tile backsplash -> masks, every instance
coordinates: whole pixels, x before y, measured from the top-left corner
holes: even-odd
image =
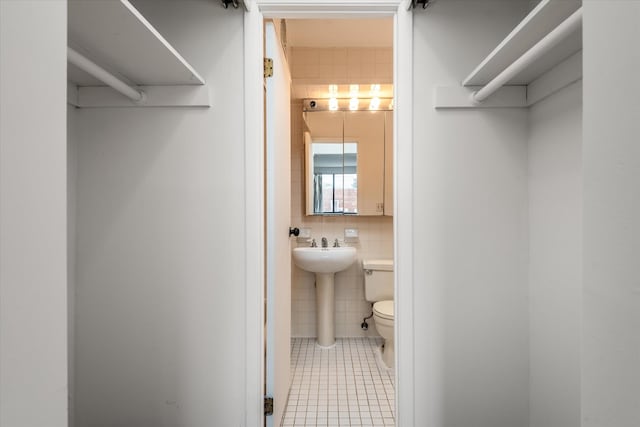
[[[292,139],[291,154],[291,163],[292,195],[291,200],[292,226],[310,228],[312,237],[319,243],[321,238],[325,237],[332,243],[336,237],[343,241],[345,228],[357,228],[359,232],[359,242],[346,244],[357,248],[358,260],[348,269],[335,275],[335,291],[336,337],[378,336],[372,319],[368,319],[369,331],[363,331],[360,327],[363,318],[371,314],[371,304],[364,299],[364,275],[362,269],[362,259],[393,259],[393,218],[385,216],[366,217],[350,216],[304,216],[304,154],[302,112],[302,101],[294,100],[291,106]],[[292,337],[316,337],[315,275],[300,269],[292,263]],[[297,243],[293,245],[305,246],[307,243]]]

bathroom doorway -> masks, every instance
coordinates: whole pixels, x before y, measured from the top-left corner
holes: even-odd
[[[392,114],[397,123],[393,138],[399,142],[395,148],[395,163],[407,163],[403,170],[394,172],[395,187],[402,190],[395,195],[394,207],[396,212],[393,219],[387,219],[391,224],[392,236],[392,245],[391,254],[398,253],[397,248],[405,257],[397,264],[395,275],[396,290],[405,287],[411,290],[411,263],[412,259],[408,227],[399,226],[401,216],[404,224],[410,225],[411,167],[410,163],[411,99],[410,83],[411,79],[410,59],[411,53],[411,12],[404,7],[397,8],[401,2],[382,5],[378,3],[368,4],[362,2],[330,6],[320,3],[301,6],[297,5],[294,10],[284,2],[279,7],[270,2],[267,6],[261,7],[258,1],[258,10],[249,11],[245,16],[246,29],[247,63],[258,64],[257,58],[250,53],[256,51],[255,37],[258,23],[262,26],[262,17],[272,18],[276,23],[283,19],[298,18],[367,18],[389,16],[394,18],[393,29],[395,47],[402,40],[404,45],[392,57],[393,69],[398,71],[392,80],[397,80],[402,74],[406,78],[401,85],[394,81],[395,87],[394,103],[405,101],[407,106],[405,110],[397,110]],[[400,332],[396,335],[397,351],[396,366],[409,362],[406,367],[398,371],[396,392],[393,407],[397,414],[398,423],[410,422],[413,416],[412,353],[411,339],[402,339],[410,336],[413,318],[410,297],[412,290],[402,293],[396,304],[400,307],[404,298],[408,307],[402,317],[406,320],[397,322],[396,327]],[[247,400],[262,402],[262,395],[252,387],[254,378],[260,378],[264,382],[264,376],[256,366],[248,362],[247,367]],[[248,218],[262,217],[264,210],[258,209],[251,195],[258,196],[256,190],[247,192]],[[255,142],[251,149],[247,148],[247,163],[253,166],[258,165],[268,151],[268,147],[262,147],[266,151],[254,152]],[[251,288],[251,278],[258,278],[258,273],[263,270],[247,266],[249,307],[256,307],[255,300],[249,297],[250,293],[255,290]],[[247,120],[247,143],[259,135],[253,121]],[[259,88],[262,93],[262,84],[258,85],[255,79],[248,77],[246,81],[248,93],[255,93]],[[261,182],[260,177],[255,170],[248,168],[245,176],[248,182]],[[262,333],[257,333],[248,325],[248,344],[255,343],[252,339],[262,337]],[[255,230],[268,241],[269,230],[248,226],[247,231]],[[338,219],[334,216],[314,220],[330,224],[335,223]],[[281,420],[275,420],[267,415],[266,425],[280,425]],[[304,342],[294,344],[294,352],[297,345],[299,356]],[[248,254],[248,259],[257,259],[257,251]],[[364,220],[362,228],[366,229],[371,221]],[[402,276],[406,276],[404,286],[399,283]],[[304,423],[311,426],[313,416]],[[253,359],[248,348],[247,355],[249,361]],[[360,328],[361,318],[357,322],[356,328]],[[249,420],[258,413],[246,416]],[[260,108],[255,108],[255,112],[260,113]],[[323,423],[317,417],[316,422]],[[277,402],[280,397],[274,396]]]
[[[291,74],[291,225],[301,229],[301,235],[292,239],[292,248],[321,247],[325,241],[329,250],[349,248],[355,249],[355,261],[346,268],[333,274],[333,284],[320,284],[315,273],[293,263],[291,269],[291,329],[290,386],[281,425],[395,425],[395,402],[393,362],[387,367],[381,359],[381,346],[386,345],[387,354],[392,353],[393,339],[383,340],[372,316],[372,303],[365,299],[363,259],[393,260],[393,175],[392,164],[393,142],[393,18],[361,19],[284,19],[276,22]],[[323,300],[323,286],[331,289],[331,301]],[[389,274],[390,297],[393,298],[393,280]]]

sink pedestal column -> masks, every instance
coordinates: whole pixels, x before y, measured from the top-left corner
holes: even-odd
[[[317,322],[317,341],[319,346],[324,347],[332,347],[335,343],[335,313],[334,282],[334,273],[316,273],[316,300]]]
[[[298,247],[293,249],[292,254],[293,260],[296,265],[306,271],[315,273],[316,291],[317,332],[317,344],[321,347],[332,347],[335,343],[335,311],[334,282],[335,272],[344,271],[356,261],[356,248],[348,247],[323,248],[315,247]]]

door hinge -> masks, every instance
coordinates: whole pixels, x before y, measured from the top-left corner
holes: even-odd
[[[273,406],[274,402],[273,397],[265,396],[264,399],[264,416],[273,415]]]
[[[273,75],[273,60],[270,58],[264,58],[264,76],[265,78],[272,77]]]

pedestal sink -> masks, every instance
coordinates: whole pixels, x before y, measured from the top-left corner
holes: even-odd
[[[356,259],[356,251],[354,247],[335,247],[329,248],[307,247],[293,248],[293,260],[296,265],[304,270],[315,273],[316,279],[317,331],[319,345],[323,347],[332,347],[335,343],[335,316],[334,277],[336,272],[342,271],[351,266]]]

